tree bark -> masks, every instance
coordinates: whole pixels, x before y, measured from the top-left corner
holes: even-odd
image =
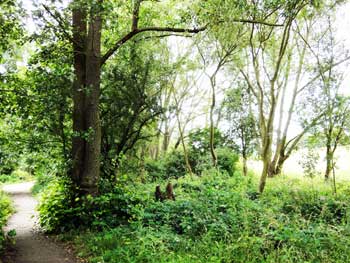
[[[102,22],[98,10],[98,14],[91,18],[87,40],[86,59],[86,74],[85,109],[85,122],[87,135],[85,151],[85,158],[84,167],[81,180],[81,191],[94,194],[97,193],[97,187],[100,171],[101,132],[101,129],[99,113],[100,80],[101,50],[101,30]]]
[[[75,74],[75,78],[73,88],[73,130],[75,134],[72,147],[72,155],[73,161],[71,175],[74,183],[82,194],[89,194],[96,195],[98,191],[98,182],[100,171],[101,130],[99,116],[100,73],[101,59],[101,31],[102,23],[100,13],[100,1],[90,14],[89,28],[87,33],[87,12],[84,8],[76,7],[73,11],[74,64]]]
[[[326,164],[325,177],[325,181],[328,181],[330,176],[331,170],[332,172],[333,155],[331,148],[331,144],[330,139],[331,133],[328,137],[327,135],[326,152]]]
[[[86,74],[85,70],[86,66],[85,51],[85,41],[87,33],[86,10],[75,5],[76,7],[73,11],[73,35],[74,43],[73,41],[74,63],[74,72],[75,76],[73,86],[73,133],[74,131],[72,142],[72,165],[71,176],[74,183],[77,188],[80,184],[81,174],[83,169],[85,146],[85,142],[81,135],[85,129],[84,118],[84,105],[85,97],[83,91],[85,86],[86,80],[85,78]]]
[[[246,176],[248,175],[248,171],[247,160],[247,156],[246,158],[245,154],[243,154],[243,175]]]
[[[214,116],[214,111],[216,103],[216,96],[215,85],[216,87],[215,79],[215,75],[213,75],[210,80],[211,80],[212,96],[211,100],[210,113],[210,151],[212,159],[213,165],[216,169],[217,167],[217,154],[216,154],[214,142],[215,138]],[[217,69],[216,73],[218,71]]]

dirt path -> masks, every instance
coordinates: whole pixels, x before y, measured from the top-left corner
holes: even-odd
[[[77,261],[63,248],[51,240],[40,232],[36,224],[36,216],[35,207],[37,202],[31,195],[30,190],[34,183],[21,183],[2,187],[4,191],[11,195],[16,211],[16,212],[10,219],[5,229],[7,231],[15,229],[17,234],[15,238],[16,242],[13,249],[8,254],[3,263],[74,263]]]

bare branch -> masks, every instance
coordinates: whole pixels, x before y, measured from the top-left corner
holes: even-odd
[[[198,28],[184,28],[162,27],[150,27],[138,28],[138,24],[139,14],[140,5],[142,1],[138,0],[135,5],[133,12],[132,25],[132,30],[128,33],[122,37],[107,51],[105,55],[102,56],[101,61],[101,65],[103,65],[122,45],[132,38],[140,33],[145,32],[161,32],[182,33],[186,33],[195,34],[204,31],[208,28],[208,24]],[[232,19],[231,21],[235,22],[244,23],[256,24],[260,24],[268,26],[277,27],[283,26],[283,24],[278,24],[272,23],[265,21],[245,19]],[[220,21],[217,23],[222,23],[225,21]]]
[[[254,20],[248,19],[233,19],[230,21],[236,22],[252,24],[259,24],[268,26],[273,27],[281,27],[284,25],[282,24],[271,23],[263,20],[256,20],[252,19]],[[222,22],[224,21],[219,21]]]
[[[173,36],[180,37],[191,38],[192,36],[193,35],[188,35],[172,33],[168,33],[170,34],[165,34],[157,35],[147,36],[139,39],[134,42],[139,42],[147,40],[157,39],[157,38],[159,39],[168,37]]]
[[[319,74],[318,74],[303,86],[298,90],[297,94],[299,94],[301,92],[315,81],[323,74],[332,68],[333,68],[340,65],[345,62],[349,60],[350,60],[350,56],[349,56],[345,58],[331,65],[330,65],[324,69],[325,70],[319,72]]]
[[[186,28],[182,28],[162,27],[146,27],[134,30],[125,35],[116,42],[112,48],[107,51],[105,55],[102,56],[101,61],[101,65],[103,65],[120,47],[129,40],[133,38],[135,36],[141,33],[146,32],[161,32],[182,33],[186,33],[195,34],[203,31],[206,30],[207,26],[202,26],[204,27],[190,29]]]

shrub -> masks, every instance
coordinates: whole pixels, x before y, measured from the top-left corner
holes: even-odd
[[[184,176],[186,173],[185,159],[183,152],[178,150],[175,150],[166,155],[166,157],[160,160],[148,160],[145,165],[146,170],[148,175],[148,179],[152,182],[155,181],[173,179],[177,179]],[[218,148],[216,150],[218,161],[218,167],[220,171],[228,173],[231,176],[233,176],[238,159],[238,155],[229,148]],[[188,154],[189,159],[192,170],[195,174],[200,175],[205,171],[213,168],[211,157],[209,153],[201,154],[197,152],[190,151]]]
[[[154,160],[150,159],[145,162],[145,170],[147,171],[148,179],[152,181],[157,181],[161,180],[166,179],[167,172],[166,171],[165,165],[163,160]]]
[[[0,253],[2,252],[4,248],[4,244],[5,238],[4,233],[2,229],[6,222],[8,217],[12,212],[11,202],[9,198],[1,191],[0,192]]]
[[[17,166],[17,157],[16,155],[5,151],[0,151],[0,174],[10,175],[16,168]]]
[[[38,207],[39,215],[39,222],[43,229],[49,232],[58,231],[63,231],[67,228],[71,228],[74,227],[74,222],[71,217],[72,211],[72,204],[73,196],[70,190],[70,186],[66,181],[56,180],[48,185],[45,190],[41,193],[40,202]]]
[[[39,205],[39,224],[48,232],[61,232],[79,228],[82,229],[86,228],[99,229],[106,227],[113,227],[125,223],[128,219],[132,217],[132,213],[133,207],[144,202],[141,196],[135,194],[133,189],[126,188],[119,185],[110,192],[102,193],[99,196],[93,197],[89,195],[81,197],[71,192],[72,186],[67,180],[59,179],[50,184],[45,191],[42,192]]]
[[[166,156],[165,161],[165,168],[166,178],[164,179],[173,178],[178,178],[184,176],[186,173],[185,159],[184,154],[182,151],[175,150]]]
[[[32,179],[32,177],[28,172],[21,170],[18,169],[11,172],[13,173],[10,174],[4,174],[0,176],[0,183],[11,183],[23,181],[27,181]]]
[[[50,184],[56,180],[56,174],[55,174],[51,172],[46,172],[46,171],[44,172],[37,172],[35,178],[35,183],[32,189],[32,193],[34,194],[38,194],[47,188]]]

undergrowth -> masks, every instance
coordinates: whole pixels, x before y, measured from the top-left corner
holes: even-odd
[[[49,195],[45,196],[47,203],[40,208],[42,225],[51,231],[58,230],[64,233],[64,238],[71,238],[81,255],[94,263],[101,262],[348,262],[350,257],[350,227],[349,223],[350,207],[348,199],[350,186],[338,185],[338,192],[335,196],[330,185],[318,183],[312,180],[303,180],[280,178],[270,180],[265,193],[260,196],[256,193],[257,181],[253,176],[243,177],[237,171],[232,177],[212,170],[197,176],[187,176],[172,181],[176,195],[176,201],[155,202],[154,197],[155,183],[143,184],[120,180],[113,191],[81,202],[81,205],[73,209],[64,206],[62,191],[56,186],[49,190]],[[65,224],[72,221],[72,217],[78,215],[79,219],[75,225]],[[84,233],[76,230],[83,225]],[[167,183],[163,181],[162,188]]]
[[[3,230],[4,225],[5,225],[7,220],[9,216],[12,212],[13,211],[12,209],[11,202],[7,195],[5,195],[0,189],[0,255],[3,250],[4,250],[5,234]]]
[[[29,181],[33,180],[33,176],[29,173],[25,171],[21,170],[17,169],[19,170],[14,170],[14,171],[8,174],[1,174],[0,177],[0,184],[11,183],[15,183],[20,182]]]

